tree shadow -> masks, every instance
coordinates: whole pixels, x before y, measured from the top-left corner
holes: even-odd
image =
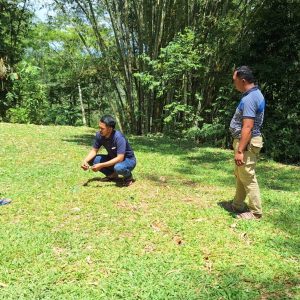
[[[300,213],[300,207],[296,200],[289,204],[288,199],[284,199],[284,201],[279,201],[276,199],[269,199],[268,205],[270,209],[270,213],[267,215],[268,221],[275,225],[274,226],[278,227],[287,232],[292,236],[297,236],[299,239],[300,233],[300,229],[299,225],[300,217],[299,219]],[[300,250],[300,248],[296,247]]]
[[[230,152],[222,150],[218,151],[216,149],[210,150],[212,148],[198,148],[199,153],[195,156],[185,155],[184,160],[185,164],[178,168],[177,167],[177,172],[183,174],[187,174],[197,176],[199,181],[204,181],[210,184],[215,184],[221,186],[232,186],[234,183],[234,178],[233,171],[234,169],[232,156]]]
[[[67,142],[74,143],[80,145],[88,146],[92,146],[95,136],[95,134],[82,134],[80,135],[76,135],[69,137],[71,138],[62,139],[62,141]]]
[[[186,158],[188,163],[194,165],[202,165],[203,163],[208,164],[210,164],[215,167],[216,164],[221,164],[223,168],[224,164],[225,161],[225,163],[229,162],[233,162],[232,154],[230,152],[218,151],[210,151],[204,148],[200,150],[204,149],[203,150],[200,154],[197,154],[197,156],[188,157]]]
[[[269,166],[265,164],[258,164],[257,171],[259,175],[259,181],[262,187],[266,189],[278,190],[285,191],[296,192],[300,192],[299,181],[300,183],[300,168],[296,167],[284,166],[286,168]]]
[[[242,264],[240,267],[229,267],[222,271],[216,284],[211,284],[207,290],[209,299],[230,299],[234,300],[261,299],[295,299],[298,279],[296,274],[288,278],[276,277],[275,278],[270,274],[269,270],[257,270],[257,276],[250,275],[244,270],[248,267]],[[292,292],[292,288],[294,288],[294,292]]]
[[[189,152],[194,151],[196,147],[200,147],[196,143],[182,139],[172,139],[168,137],[158,136],[148,136],[144,137],[138,136],[131,136],[128,140],[133,147],[135,151],[146,152],[152,152],[159,153],[165,155],[173,154],[178,155],[185,155]]]
[[[205,148],[200,148],[197,150],[202,152],[194,156],[185,155],[184,161],[189,163],[178,169],[178,172],[196,175],[207,172],[212,176],[214,171],[222,170],[223,175],[218,172],[215,172],[214,176],[214,180],[217,184],[226,185],[232,185],[234,181],[234,169],[233,154],[229,151],[216,151],[216,148],[212,151]],[[300,168],[296,166],[286,166],[282,167],[281,165],[268,165],[268,163],[263,156],[262,158],[258,163],[256,169],[256,173],[258,177],[259,184],[262,189],[285,191],[292,192],[300,192],[299,184],[300,180]]]

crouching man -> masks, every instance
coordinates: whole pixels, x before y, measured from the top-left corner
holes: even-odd
[[[133,151],[125,136],[119,131],[114,129],[116,123],[113,117],[109,115],[105,115],[100,119],[99,126],[99,132],[97,132],[92,150],[89,153],[84,160],[81,168],[86,171],[90,168],[95,172],[99,171],[106,175],[105,180],[109,181],[117,179],[119,175],[123,176],[125,186],[130,186],[133,182],[132,171],[136,165],[136,159]],[[107,150],[107,155],[97,155],[98,152],[102,145]]]

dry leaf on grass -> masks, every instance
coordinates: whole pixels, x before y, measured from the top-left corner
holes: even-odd
[[[167,177],[162,176],[158,179],[162,182],[165,183],[167,181],[166,178]]]
[[[146,245],[144,249],[145,254],[146,253],[150,253],[154,251],[155,251],[156,247],[154,245],[150,244],[151,245]]]
[[[234,223],[229,226],[234,229],[237,227],[237,223]]]
[[[250,246],[251,242],[246,232],[244,232],[239,235],[241,239],[245,241],[248,246],[249,244]]]
[[[63,254],[67,251],[67,249],[58,247],[53,247],[52,249],[54,254],[57,256],[61,256]]]
[[[86,261],[88,264],[92,264],[93,262],[90,256],[88,256],[86,257]]]
[[[166,273],[165,272],[165,276],[166,276],[173,273],[180,273],[181,270],[177,269],[173,270],[171,270]]]
[[[159,222],[155,222],[151,224],[151,228],[156,232],[165,231],[167,231],[166,225],[164,223],[157,221]]]
[[[0,288],[4,288],[8,287],[8,285],[4,283],[1,283],[0,281]]]
[[[184,242],[182,238],[180,236],[176,235],[173,237],[173,241],[178,245],[182,245]]]
[[[207,259],[205,262],[205,269],[210,272],[212,271],[213,263],[209,260]]]
[[[196,219],[191,219],[195,222],[203,222],[207,220],[208,219],[202,218],[198,218]]]

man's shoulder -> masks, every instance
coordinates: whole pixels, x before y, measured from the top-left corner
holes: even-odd
[[[245,103],[258,103],[262,101],[264,101],[264,97],[260,90],[258,89],[246,95],[242,98],[242,102]]]
[[[255,89],[249,93],[244,96],[243,99],[248,100],[248,99],[253,100],[255,100],[260,99],[258,100],[264,99],[264,97],[260,89],[258,88]]]
[[[104,142],[103,141],[103,138],[100,133],[101,132],[96,132],[95,139],[97,141],[100,143]]]
[[[125,140],[125,137],[123,133],[117,130],[115,130],[114,138],[117,139],[123,139],[124,138]]]

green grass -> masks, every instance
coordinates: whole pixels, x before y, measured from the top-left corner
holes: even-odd
[[[0,299],[206,299],[299,299],[299,198],[300,167],[279,164],[261,157],[257,171],[263,199],[264,217],[260,222],[238,221],[217,204],[222,201],[230,200],[234,192],[233,160],[231,151],[215,148],[201,147],[155,137],[130,137],[138,159],[138,164],[134,174],[137,180],[130,188],[121,188],[112,183],[106,183],[95,180],[100,175],[89,171],[84,173],[79,166],[90,148],[95,130],[85,128],[18,125],[0,123],[0,192],[2,197],[12,197],[13,203],[0,208]]]

